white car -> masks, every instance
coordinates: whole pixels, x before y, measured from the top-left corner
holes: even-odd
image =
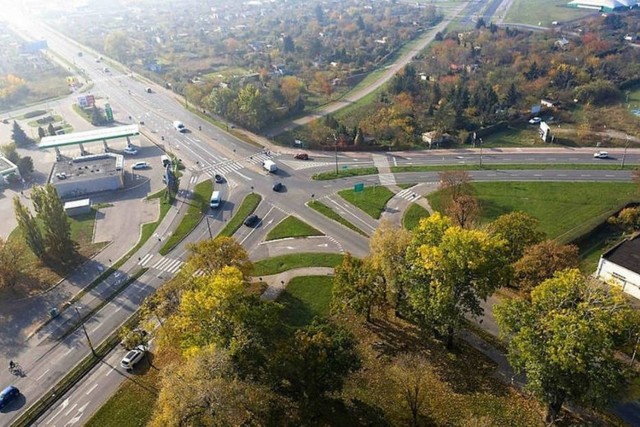
[[[135,348],[127,352],[127,353],[121,361],[120,366],[128,371],[133,369],[133,368],[145,355],[147,350],[144,345],[140,345]]]
[[[123,151],[124,154],[132,155],[136,155],[138,152],[139,151],[132,147],[126,147]]]
[[[539,117],[533,117],[528,121],[530,125],[531,124],[538,124],[543,120]]]
[[[136,163],[132,165],[132,169],[137,170],[142,169],[146,169],[150,167],[150,165],[145,161],[139,161],[141,162],[136,162]]]
[[[604,151],[600,151],[595,153],[594,154],[594,158],[596,158],[605,159],[609,157],[609,156],[608,152]]]

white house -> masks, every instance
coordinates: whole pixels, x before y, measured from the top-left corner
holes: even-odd
[[[623,291],[640,300],[640,234],[637,235],[620,243],[602,254],[597,268],[596,275],[601,280],[621,286]]]

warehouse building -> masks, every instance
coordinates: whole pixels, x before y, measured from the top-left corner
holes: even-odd
[[[640,233],[635,237],[625,240],[607,251],[601,256],[596,274],[598,278],[607,282],[616,284],[622,287],[623,291],[640,300]]]
[[[124,156],[113,153],[104,153],[79,157],[69,160],[59,161],[54,164],[49,181],[56,189],[61,198],[76,198],[88,194],[119,189],[124,186]]]
[[[602,12],[610,12],[623,10],[640,6],[640,0],[574,0],[568,3],[568,6],[571,7],[596,10]]]

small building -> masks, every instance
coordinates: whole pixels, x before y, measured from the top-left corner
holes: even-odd
[[[8,185],[10,181],[12,176],[15,176],[16,178],[20,178],[18,167],[6,158],[1,156],[0,157],[0,186]]]
[[[428,144],[430,148],[436,147],[440,147],[441,145],[446,144],[452,141],[451,135],[445,133],[443,134],[437,131],[430,131],[422,134],[422,141]]]
[[[618,244],[601,255],[596,274],[598,278],[604,281],[621,286],[622,290],[626,293],[640,300],[640,234],[637,235]]]
[[[89,198],[84,199],[66,202],[64,204],[64,209],[67,214],[72,217],[90,213],[91,211],[91,202]]]
[[[565,50],[567,49],[570,42],[564,37],[561,38],[554,43],[554,47],[555,46],[561,49]]]
[[[572,0],[566,5],[569,7],[597,10],[601,12],[609,12],[629,9],[640,5],[640,0]]]
[[[89,155],[56,162],[52,170],[49,181],[56,189],[60,198],[73,198],[103,191],[116,190],[124,187],[124,158],[121,154],[109,153],[94,155]]]
[[[557,107],[557,102],[549,99],[541,99],[540,103],[542,107],[553,108]]]

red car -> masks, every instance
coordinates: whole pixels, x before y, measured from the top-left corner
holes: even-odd
[[[294,157],[295,159],[304,160],[308,160],[309,158],[308,154],[304,153],[296,153]]]

